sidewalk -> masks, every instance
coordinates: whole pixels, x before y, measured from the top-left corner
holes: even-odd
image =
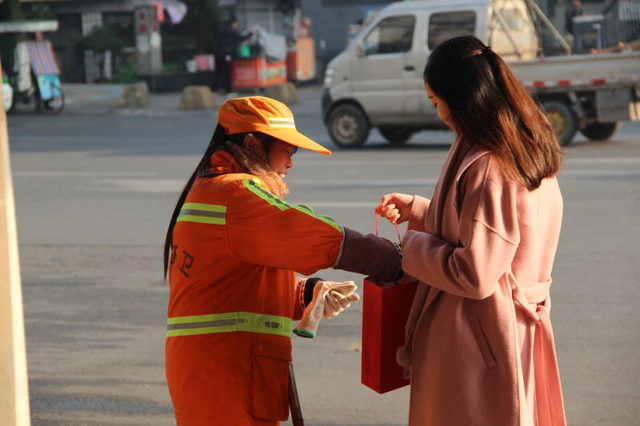
[[[65,109],[62,114],[75,115],[117,114],[121,115],[154,117],[184,115],[217,115],[217,109],[183,111],[178,109],[182,93],[149,93],[149,106],[138,108],[121,107],[119,103],[124,84],[64,84],[63,88],[65,95]],[[294,105],[289,105],[295,116],[316,116],[321,114],[321,107],[322,85],[298,87],[298,96],[301,103]],[[218,106],[223,102],[224,98],[214,93]],[[250,96],[254,93],[238,93],[238,96]]]

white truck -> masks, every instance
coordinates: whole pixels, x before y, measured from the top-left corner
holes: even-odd
[[[325,89],[322,102],[324,120],[332,140],[341,147],[360,147],[366,142],[371,128],[377,128],[392,145],[406,143],[415,132],[426,129],[440,129],[445,128],[426,96],[422,74],[430,52],[447,39],[462,35],[476,35],[507,61],[519,79],[544,108],[562,144],[570,144],[579,130],[591,140],[606,140],[616,133],[624,120],[640,120],[640,52],[630,52],[571,55],[571,49],[532,0],[430,0],[396,2],[381,10],[372,22],[355,37],[346,49],[330,62],[325,73]],[[542,57],[534,17],[546,25],[569,55],[565,56]]]

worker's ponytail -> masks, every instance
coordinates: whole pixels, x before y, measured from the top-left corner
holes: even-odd
[[[215,130],[211,140],[202,158],[186,184],[174,209],[166,235],[164,249],[164,277],[166,280],[171,255],[173,239],[173,232],[177,219],[188,194],[197,178],[203,176],[210,167],[210,160],[213,153],[223,145],[225,140],[225,128],[218,124]]]
[[[218,124],[208,147],[198,165],[192,174],[184,188],[174,209],[166,235],[164,250],[164,278],[167,278],[173,241],[173,233],[177,219],[188,195],[196,179],[209,176],[212,155],[219,150],[223,149],[231,154],[237,161],[244,173],[255,175],[263,182],[272,193],[281,198],[285,197],[288,193],[288,188],[281,177],[271,167],[268,158],[271,145],[273,138],[268,135],[259,132],[247,133],[238,133],[231,135],[227,135],[224,127]]]

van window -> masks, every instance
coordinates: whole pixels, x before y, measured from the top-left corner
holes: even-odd
[[[383,20],[365,37],[363,47],[367,55],[379,54],[398,53],[410,51],[412,44],[415,21],[415,16],[400,16],[396,17],[391,17]]]
[[[475,35],[476,19],[476,14],[472,11],[463,11],[459,12],[437,13],[431,16],[429,20],[428,41],[428,49],[433,50],[442,43],[454,37],[466,35]]]

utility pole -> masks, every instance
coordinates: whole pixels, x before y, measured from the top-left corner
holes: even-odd
[[[10,426],[30,426],[30,415],[23,309],[14,198],[9,155],[9,146],[5,108],[0,108],[0,424]],[[0,76],[2,73],[2,68],[0,63]],[[0,84],[0,99],[2,89]]]

